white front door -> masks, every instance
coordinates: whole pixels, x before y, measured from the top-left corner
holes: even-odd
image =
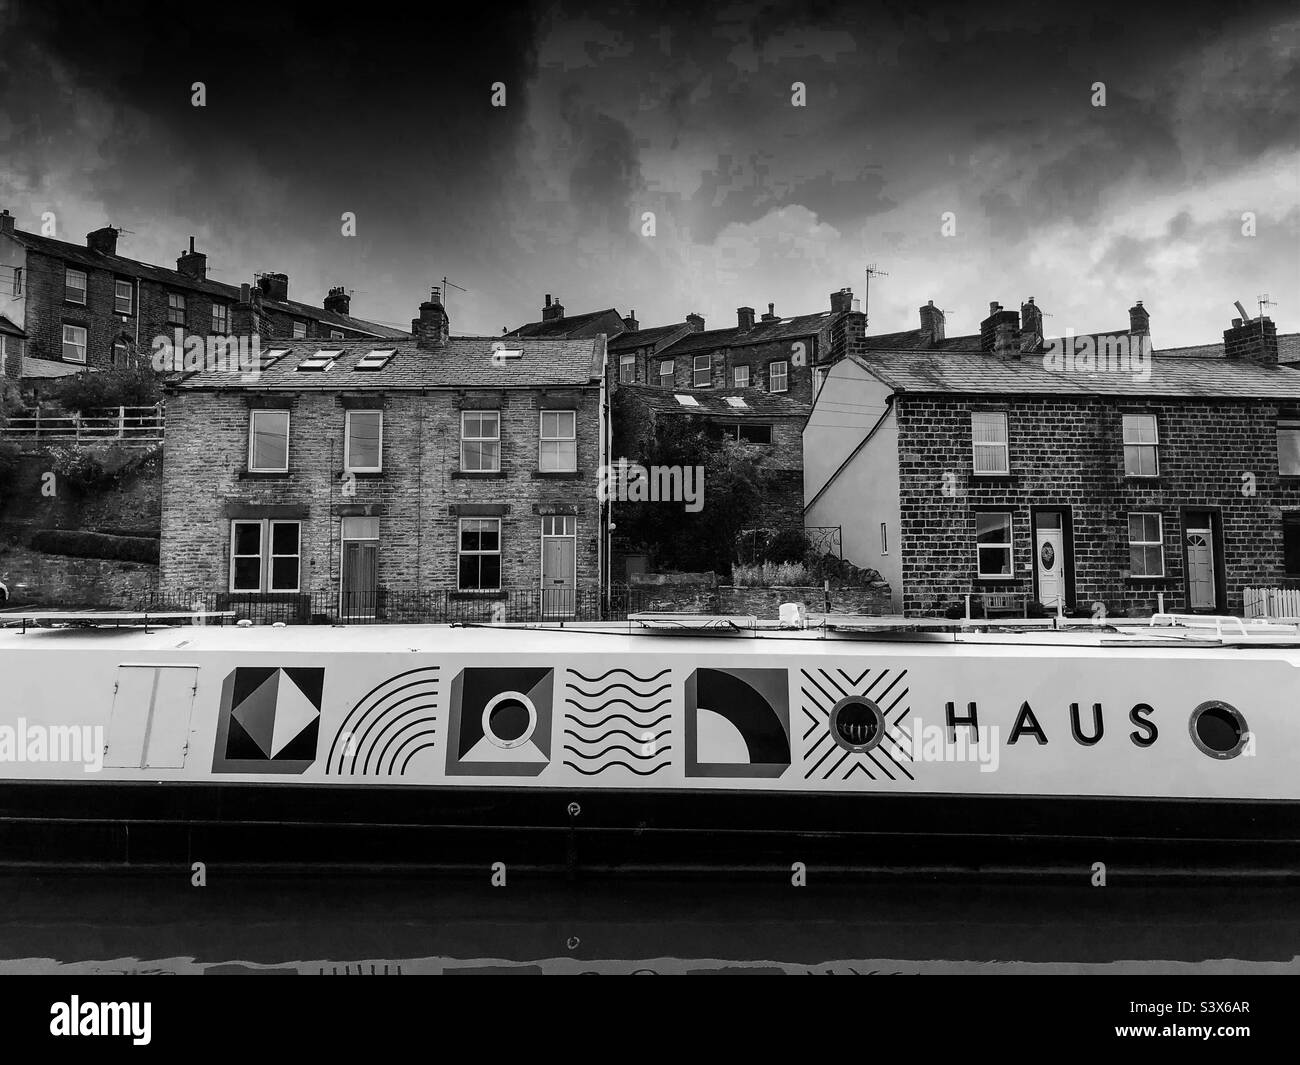
[[[1036,529],[1035,560],[1038,582],[1038,600],[1045,607],[1055,610],[1059,605],[1064,607],[1064,575],[1063,533],[1060,514],[1039,513]]]
[[[576,516],[555,515],[542,517],[541,603],[543,617],[572,617],[576,612]]]
[[[1190,609],[1212,609],[1215,605],[1213,542],[1211,529],[1187,529],[1185,549],[1187,570],[1187,585],[1188,605]]]

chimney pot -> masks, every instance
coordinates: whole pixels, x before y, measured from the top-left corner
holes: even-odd
[[[346,316],[350,315],[350,296],[343,286],[335,286],[330,289],[327,296],[323,302],[324,309],[333,313]]]
[[[429,300],[421,304],[419,317],[412,321],[412,332],[417,336],[417,348],[421,350],[430,350],[439,348],[447,341],[449,334],[449,321],[441,300],[440,287],[431,287],[431,295]]]

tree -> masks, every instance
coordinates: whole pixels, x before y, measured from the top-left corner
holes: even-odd
[[[725,575],[731,572],[737,534],[759,514],[772,477],[744,445],[725,440],[709,440],[702,419],[692,416],[659,418],[637,462],[655,479],[659,470],[678,471],[683,479],[688,471],[703,470],[698,509],[689,509],[686,500],[645,499],[619,502],[616,495],[612,514],[620,535],[648,550],[660,569],[687,571],[713,571]],[[625,494],[635,497],[634,489]]]

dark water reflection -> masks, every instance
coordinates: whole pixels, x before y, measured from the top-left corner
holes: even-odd
[[[0,876],[0,972],[402,974],[452,972],[629,972],[674,973],[712,971],[910,974],[938,972],[1300,973],[1300,888],[1262,884],[1079,887],[1056,884],[921,883],[894,881],[843,881],[806,887],[719,880],[656,880],[571,883],[515,877],[503,889],[464,879],[227,875],[212,870],[207,888],[190,887],[188,875]]]

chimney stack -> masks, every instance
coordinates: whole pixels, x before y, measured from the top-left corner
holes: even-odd
[[[288,300],[288,278],[286,273],[267,273],[260,276],[257,280],[258,286],[264,298],[276,301],[283,302]]]
[[[545,295],[545,304],[542,313],[542,321],[549,321],[564,317],[564,309],[557,297],[553,303],[551,294]]]
[[[839,291],[830,294],[830,308],[833,312],[840,313],[852,311],[853,296],[851,287],[845,287]]]
[[[743,332],[747,332],[753,328],[755,311],[752,307],[741,307],[737,309],[738,328]]]
[[[1022,352],[1036,352],[1040,350],[1044,339],[1041,310],[1036,306],[1034,298],[1030,297],[1021,307],[1021,327],[1022,331],[1019,345]]]
[[[639,323],[635,316],[635,311],[633,308],[627,317],[623,319],[624,326],[629,331],[635,332],[639,330]]]
[[[342,285],[330,288],[327,296],[323,302],[324,309],[333,313],[345,316],[350,316],[350,296]]]
[[[1131,335],[1149,336],[1150,332],[1149,325],[1150,317],[1140,300],[1129,310],[1130,324],[1129,331]]]
[[[927,305],[920,308],[921,333],[923,338],[927,340],[927,346],[934,347],[945,339],[945,316],[942,310],[934,306],[934,301],[930,300]]]
[[[247,284],[241,284],[239,301],[232,309],[230,328],[232,335],[253,337],[267,332],[262,310],[262,294],[260,288],[255,288]]]
[[[116,247],[118,235],[118,230],[111,226],[107,226],[87,234],[86,238],[87,246],[90,250],[106,255],[116,255]]]
[[[1019,359],[1021,352],[1018,331],[1014,323],[1002,318],[997,322],[994,340],[994,355]]]
[[[12,235],[15,229],[15,220],[8,210],[4,209],[0,214],[0,234]]]
[[[1010,340],[1004,339],[1003,343],[1014,342],[1018,347],[1019,316],[1016,311],[1004,309],[994,300],[990,305],[990,315],[980,324],[980,346],[982,351],[995,352],[1000,350],[998,340],[1000,333],[999,327],[1005,323],[1011,330],[1003,335]]]
[[[774,303],[769,303],[767,313],[761,316],[761,322],[769,322],[778,321],[779,317],[774,314]]]
[[[1251,319],[1234,318],[1230,329],[1223,332],[1224,358],[1236,360],[1244,358],[1266,365],[1277,365],[1279,356],[1276,326],[1270,318],[1262,317]]]
[[[177,271],[194,280],[202,281],[206,279],[207,263],[207,254],[196,252],[193,235],[189,240],[189,248],[187,252],[183,252],[177,260]]]
[[[431,291],[431,298],[420,305],[420,316],[412,321],[412,332],[417,338],[417,349],[428,350],[439,348],[447,341],[449,334],[449,321],[441,300],[440,288],[435,286]]]
[[[691,313],[686,316],[685,321],[690,327],[690,331],[694,333],[705,331],[705,319],[697,313]]]

